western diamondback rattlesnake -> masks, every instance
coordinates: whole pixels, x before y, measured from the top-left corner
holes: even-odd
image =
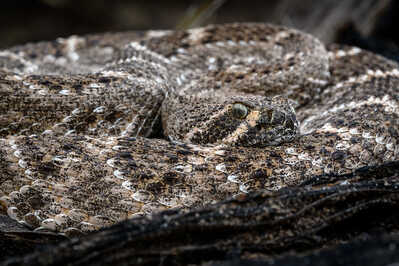
[[[399,156],[399,72],[397,64],[381,57],[354,47],[331,46],[327,49],[314,37],[295,30],[273,25],[238,23],[180,31],[151,31],[139,33],[108,34],[69,38],[11,48],[0,52],[0,158],[0,202],[4,213],[36,230],[48,229],[69,234],[79,231],[91,231],[124,219],[169,208],[198,206],[257,189],[277,189],[298,184],[312,176],[331,173],[345,174],[361,167],[397,160]]]

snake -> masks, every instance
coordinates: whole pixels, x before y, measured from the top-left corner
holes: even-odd
[[[399,70],[398,63],[356,47],[335,44],[325,45],[311,34],[282,26],[260,23],[231,23],[184,30],[154,30],[84,35],[22,45],[0,50],[0,212],[36,231],[50,231],[67,235],[82,234],[100,229],[124,220],[178,208],[189,210],[258,190],[274,191],[296,186],[315,176],[344,175],[366,166],[372,166],[399,160]]]

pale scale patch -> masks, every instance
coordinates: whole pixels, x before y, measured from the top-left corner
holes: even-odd
[[[119,71],[105,70],[107,71],[102,71],[98,74],[100,74],[104,76],[108,76],[122,78],[126,78],[130,75],[129,74],[128,72]]]
[[[70,95],[71,93],[71,91],[67,89],[66,89],[59,91],[59,94],[64,95]]]
[[[172,56],[168,59],[171,61],[175,63],[180,61],[180,58],[176,56]]]
[[[207,61],[208,63],[208,69],[209,71],[213,71],[217,70],[217,65],[215,64],[216,62],[216,58],[214,57],[209,57]]]
[[[292,147],[289,147],[285,149],[285,151],[287,154],[294,155],[298,155],[298,153],[296,149]]]
[[[239,186],[239,191],[243,193],[248,194],[249,192],[249,185],[246,183],[241,183]]]
[[[340,58],[348,56],[353,56],[359,54],[362,50],[360,48],[354,47],[348,50],[340,50],[333,52],[329,52],[329,56],[331,57]]]
[[[241,73],[245,74],[250,72],[250,67],[245,66],[241,65],[232,65],[228,67],[225,71],[226,73],[230,73],[234,74],[237,73]]]
[[[105,112],[106,111],[106,107],[104,106],[100,106],[96,107],[93,111],[95,113],[101,114]]]
[[[288,53],[284,56],[284,60],[288,60],[296,56],[296,54],[294,53]]]
[[[237,43],[231,40],[228,40],[227,43],[229,46],[236,46],[237,44]]]
[[[312,77],[308,77],[307,79],[309,82],[324,86],[325,85],[328,83],[328,80],[317,79]]]
[[[132,182],[128,181],[124,181],[121,185],[123,188],[128,190],[133,191],[134,185]]]
[[[146,32],[146,37],[151,38],[158,38],[163,37],[171,33],[172,33],[172,31],[166,30],[150,30]]]
[[[188,34],[188,39],[193,42],[199,42],[208,34],[204,28],[198,28],[194,29],[190,29],[188,30],[189,36]]]
[[[77,108],[75,109],[71,112],[71,114],[76,116],[77,115],[81,114],[81,113],[84,111],[78,108]]]
[[[150,192],[143,190],[138,190],[132,195],[132,199],[133,199],[139,202],[146,203],[150,202],[154,197]]]
[[[223,47],[228,46],[228,42],[218,41],[219,42],[215,42],[214,45],[221,47]]]
[[[64,135],[64,136],[68,136],[74,134],[75,134],[76,130],[68,130]]]
[[[240,183],[239,179],[237,175],[235,175],[231,174],[233,175],[228,175],[227,178],[228,181],[234,183],[240,184],[241,182]]]
[[[66,51],[66,55],[70,61],[75,61],[79,60],[79,55],[76,51],[79,45],[85,43],[85,39],[74,35],[66,39],[62,38],[59,38],[57,41],[65,45]]]
[[[146,32],[146,37],[151,38],[158,38],[163,37],[173,32],[174,31],[168,30],[150,30]]]
[[[115,170],[114,172],[113,170],[113,175],[117,178],[123,180],[125,180],[124,172],[119,170]]]
[[[290,31],[284,30],[285,31],[281,31],[277,33],[276,34],[274,37],[274,41],[277,42],[279,42],[282,38],[283,40],[286,39],[289,35]]]

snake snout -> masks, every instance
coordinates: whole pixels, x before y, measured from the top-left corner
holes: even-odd
[[[298,123],[295,114],[291,112],[286,112],[286,111],[267,108],[262,111],[256,125],[249,130],[248,135],[257,146],[264,146],[277,145],[294,139],[297,134],[298,130]]]
[[[282,126],[288,129],[295,130],[298,128],[298,122],[294,113],[268,109],[262,112],[256,126],[259,129],[269,129]]]

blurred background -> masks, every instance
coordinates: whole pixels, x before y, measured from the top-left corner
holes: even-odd
[[[155,29],[184,29],[214,23],[239,22],[245,21],[277,23],[300,29],[315,35],[327,43],[335,42],[359,46],[376,52],[399,61],[399,36],[397,28],[398,23],[399,0],[303,0],[299,1],[295,0],[198,0],[194,1],[180,0],[157,1],[149,0],[84,0],[80,1],[66,0],[31,0],[29,1],[2,1],[0,13],[0,49],[14,45],[45,40],[52,40],[56,38],[77,34]]]

